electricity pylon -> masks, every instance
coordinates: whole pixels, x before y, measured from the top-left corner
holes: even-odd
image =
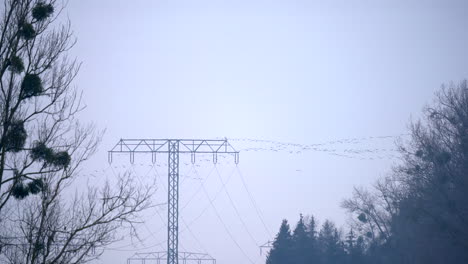
[[[152,155],[152,161],[154,164],[158,153],[168,154],[168,227],[167,256],[167,264],[178,264],[178,233],[179,229],[178,222],[179,180],[179,154],[191,154],[191,160],[194,164],[196,154],[213,154],[213,163],[217,164],[217,154],[233,154],[236,165],[239,160],[239,153],[228,143],[227,139],[220,140],[206,139],[121,139],[108,153],[109,162],[112,162],[112,156],[116,153],[125,153],[130,155],[130,162],[134,163],[134,153],[147,153]]]
[[[266,249],[267,249],[267,250],[272,248],[273,246],[273,241],[269,241],[264,244],[260,246],[260,255],[262,255],[263,250]]]

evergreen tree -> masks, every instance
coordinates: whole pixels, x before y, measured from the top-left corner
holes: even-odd
[[[303,264],[310,263],[309,254],[309,238],[304,221],[302,213],[298,222],[293,232],[292,239],[292,248],[293,258],[291,263],[298,264]]]
[[[348,234],[346,238],[346,242],[345,247],[347,254],[347,263],[352,264],[361,264],[365,263],[364,240],[362,236],[356,237],[356,235],[352,228]]]
[[[321,263],[326,264],[334,264],[343,263],[345,258],[345,253],[342,241],[341,241],[339,233],[335,226],[333,222],[326,220],[323,225],[319,233],[319,237],[318,237],[321,250]]]
[[[308,235],[311,240],[316,240],[317,238],[317,222],[314,216],[310,216],[309,219],[307,226],[307,231]]]
[[[291,263],[292,255],[292,237],[290,227],[287,220],[283,220],[279,231],[273,243],[273,246],[269,253],[267,257],[266,264],[286,264]]]
[[[307,243],[308,249],[306,253],[307,255],[308,263],[310,264],[319,263],[319,251],[317,237],[317,223],[314,217],[310,215],[307,226],[307,231],[306,229],[308,239]]]

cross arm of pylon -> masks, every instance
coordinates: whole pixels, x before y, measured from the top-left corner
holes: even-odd
[[[233,146],[229,143],[227,139],[120,139],[108,153],[109,162],[112,162],[113,154],[130,154],[130,162],[133,163],[135,153],[143,153],[152,154],[152,162],[156,163],[156,155],[159,153],[170,153],[170,142],[177,142],[179,147],[178,153],[192,154],[192,162],[195,162],[195,154],[213,154],[213,162],[217,163],[217,154],[234,154],[235,162],[238,163],[239,157],[239,152],[235,150]]]

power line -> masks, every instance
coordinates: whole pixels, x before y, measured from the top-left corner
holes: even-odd
[[[155,232],[158,233],[165,228],[167,228],[167,226],[164,221],[164,219],[161,214],[158,210],[156,210],[156,214],[158,215],[160,219],[163,224],[164,225]],[[152,248],[156,246],[161,246],[162,244],[167,242],[167,239],[147,247],[141,248],[142,247],[137,247],[136,249],[141,250]],[[152,171],[154,171],[157,179],[161,177],[155,168],[153,164],[150,169],[144,176],[145,177]],[[152,237],[157,238],[155,234],[151,232],[149,228],[145,222],[144,225],[145,227],[149,233],[150,234],[141,241],[143,241],[152,236]],[[120,249],[128,246],[122,246],[124,247],[112,248],[108,248],[108,250],[119,251],[135,251],[135,249],[129,249],[129,250],[124,249]],[[162,184],[166,192],[167,190],[167,186],[161,180],[161,186]],[[131,166],[133,173],[137,174],[137,173],[134,168],[134,165]],[[180,246],[185,252],[186,250],[181,243]],[[141,180],[139,179],[140,183],[142,184]]]
[[[141,243],[145,241],[152,236],[155,237],[155,233],[157,234],[158,233],[164,229],[164,224],[154,233],[149,232],[150,234],[142,239],[139,239],[140,244]],[[130,251],[134,251],[134,249],[130,250],[126,250],[122,249],[131,246],[135,247],[135,245],[132,241],[132,243],[122,246],[114,248],[107,248],[105,249],[113,250]],[[144,177],[146,177],[152,171],[154,171],[156,175],[156,180],[158,176],[159,175],[155,169],[155,165],[151,165],[151,168],[145,173]],[[110,166],[104,170],[106,171],[110,168],[113,175],[117,177],[117,174],[114,169]],[[145,248],[138,248],[141,249],[147,249],[152,247],[157,246],[165,242],[166,241],[161,242]],[[133,172],[133,173],[137,174],[133,166],[131,168]],[[143,184],[139,178],[137,177],[140,182],[140,184]],[[157,210],[156,213],[160,213]],[[146,223],[144,223],[144,224],[146,228]]]
[[[211,199],[203,183],[201,184],[202,188],[206,196],[210,202],[212,208],[219,221],[220,221],[226,232],[229,236],[230,238],[237,247],[250,263],[255,264],[246,253],[242,248],[233,235],[229,230],[229,229],[226,224],[223,220]]]
[[[257,215],[261,222],[264,228],[270,237],[274,237],[272,235],[272,233],[267,226],[264,220],[263,215],[258,207],[252,194],[248,188],[245,180],[238,166],[236,166],[237,171],[239,176],[240,176],[243,186],[247,193],[250,201],[252,204],[255,210]]]
[[[240,213],[235,204],[233,200],[226,187],[225,183],[222,178],[217,168],[216,169],[217,175],[222,184],[222,188],[225,192],[230,202],[231,206],[232,206],[244,229],[247,233],[256,246],[258,247],[259,245],[256,241],[251,233],[248,228]],[[233,172],[235,171],[234,169]]]
[[[214,202],[216,199],[220,194],[223,190],[223,187],[222,187],[218,189],[218,190],[206,206],[202,209],[198,215],[190,221],[189,225],[191,225],[199,219],[210,207],[210,202]],[[229,182],[232,177],[232,175],[235,173],[230,173],[226,181],[226,185]]]
[[[202,188],[203,182],[205,182],[207,181],[209,177],[215,169],[214,166],[209,173],[207,175],[204,180],[200,182],[200,184],[198,188],[188,200],[181,208],[180,210],[183,211],[190,203],[196,196],[201,190]],[[192,168],[195,169],[193,165],[192,164]],[[196,175],[198,175],[197,172]]]
[[[147,247],[138,247],[133,244],[135,243],[128,244],[123,246],[112,248],[106,248],[106,250],[117,251],[127,251],[142,250],[152,248],[158,246],[162,247],[161,245],[167,242],[167,239]],[[156,234],[168,227],[165,224],[164,220],[160,212],[156,210],[155,216],[157,214],[161,220],[161,222],[164,224],[154,232],[150,230],[146,223],[144,223],[144,227],[145,227],[149,234],[149,235],[140,240],[140,242],[146,241],[148,238],[153,237],[157,239]],[[151,165],[149,170],[145,173],[143,177],[148,176],[153,171],[157,179],[161,184],[165,191],[167,192],[167,187],[161,179],[161,176],[154,165]],[[200,241],[195,235],[183,219],[182,220],[185,225],[186,229],[190,232],[194,239],[200,246],[206,253],[206,251]],[[138,174],[135,169],[134,164],[130,168],[134,174]],[[111,168],[112,172],[113,172],[114,176],[118,176],[114,169]],[[132,245],[135,249],[124,249]],[[186,173],[188,174],[191,172],[192,168]],[[140,184],[143,184],[139,178]],[[182,245],[181,246],[183,250],[185,250]],[[180,233],[183,233],[183,229]]]
[[[127,252],[132,251],[134,252],[136,250],[135,248],[131,249],[125,249],[122,247],[117,247],[115,248],[107,248],[104,250],[114,251],[118,251]],[[168,241],[164,240],[157,243],[150,246],[149,246],[142,248],[141,247],[137,248],[139,250],[144,250],[148,249],[153,248],[156,246],[162,245]]]
[[[206,249],[201,242],[194,233],[186,222],[184,218],[182,216],[181,218],[182,222],[184,225],[186,229],[187,230],[188,230],[191,235],[198,244],[203,252],[203,253],[207,253],[207,251]],[[182,234],[182,231],[181,232]]]

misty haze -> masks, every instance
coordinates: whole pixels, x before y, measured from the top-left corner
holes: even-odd
[[[137,0],[0,0],[0,264],[459,264],[468,263],[468,1],[462,0],[367,1],[363,0],[277,0],[195,1]]]

